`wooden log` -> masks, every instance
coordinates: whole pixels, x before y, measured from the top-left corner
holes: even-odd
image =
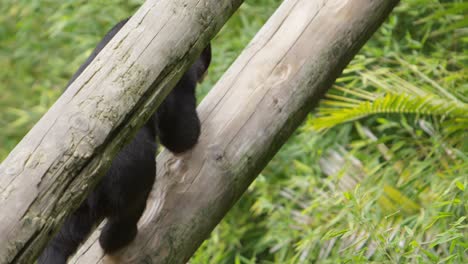
[[[127,248],[112,257],[104,257],[96,241],[97,236],[93,235],[70,263],[101,263],[105,262],[134,263],[186,263],[195,251],[287,139],[300,124],[356,53],[381,24],[399,0],[285,0],[279,8],[203,101],[198,109],[202,123],[202,132],[198,145],[190,152],[180,157],[176,157],[167,152],[160,153],[157,160],[157,178],[148,208],[140,222],[140,231],[135,241]]]
[[[0,263],[32,263],[51,236],[71,211],[75,210],[109,165],[115,155],[149,117],[210,40],[240,5],[243,0],[147,0],[137,12],[61,97],[15,148],[0,166]]]

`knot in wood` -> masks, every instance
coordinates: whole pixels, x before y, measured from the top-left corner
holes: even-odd
[[[72,114],[72,116],[70,118],[70,125],[72,128],[82,132],[88,132],[90,128],[90,126],[87,118],[83,116],[84,115],[80,112],[79,112]]]

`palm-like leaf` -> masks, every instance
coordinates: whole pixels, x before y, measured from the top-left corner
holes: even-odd
[[[387,92],[381,95],[370,94],[366,91],[362,91],[340,87],[336,87],[336,89],[355,97],[351,98],[344,95],[339,95],[329,94],[319,109],[318,116],[313,125],[315,129],[320,130],[332,127],[339,124],[355,120],[372,115],[381,114],[414,114],[436,116],[443,118],[456,118],[468,121],[468,105],[459,101],[441,97],[434,94],[425,93],[419,94],[401,93]]]

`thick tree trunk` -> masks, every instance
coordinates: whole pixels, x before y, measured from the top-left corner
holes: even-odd
[[[398,2],[394,0],[286,0],[213,89],[198,108],[202,122],[202,133],[198,145],[190,152],[181,157],[176,157],[165,151],[157,159],[157,179],[148,208],[140,222],[140,231],[138,237],[129,247],[113,257],[124,263],[185,263],[240,196],[306,116],[356,53],[383,21]],[[70,263],[103,263],[103,257],[96,240],[97,236],[93,235]]]
[[[151,115],[182,74],[240,4],[243,0],[148,0],[87,68],[25,137],[0,166],[0,263],[32,263],[51,235],[63,221],[65,216],[79,205],[87,193],[96,183],[120,148]]]

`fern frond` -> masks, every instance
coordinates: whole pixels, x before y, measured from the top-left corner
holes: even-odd
[[[401,93],[403,94],[386,93],[385,95],[370,100],[368,96],[365,101],[355,90],[353,94],[360,99],[351,99],[341,96],[336,95],[330,96],[333,100],[325,100],[319,109],[317,117],[313,125],[314,129],[321,130],[329,128],[339,124],[355,120],[372,115],[381,114],[412,114],[436,116],[443,118],[461,118],[463,119],[468,117],[468,105],[460,102],[438,97],[433,95],[417,96]]]

